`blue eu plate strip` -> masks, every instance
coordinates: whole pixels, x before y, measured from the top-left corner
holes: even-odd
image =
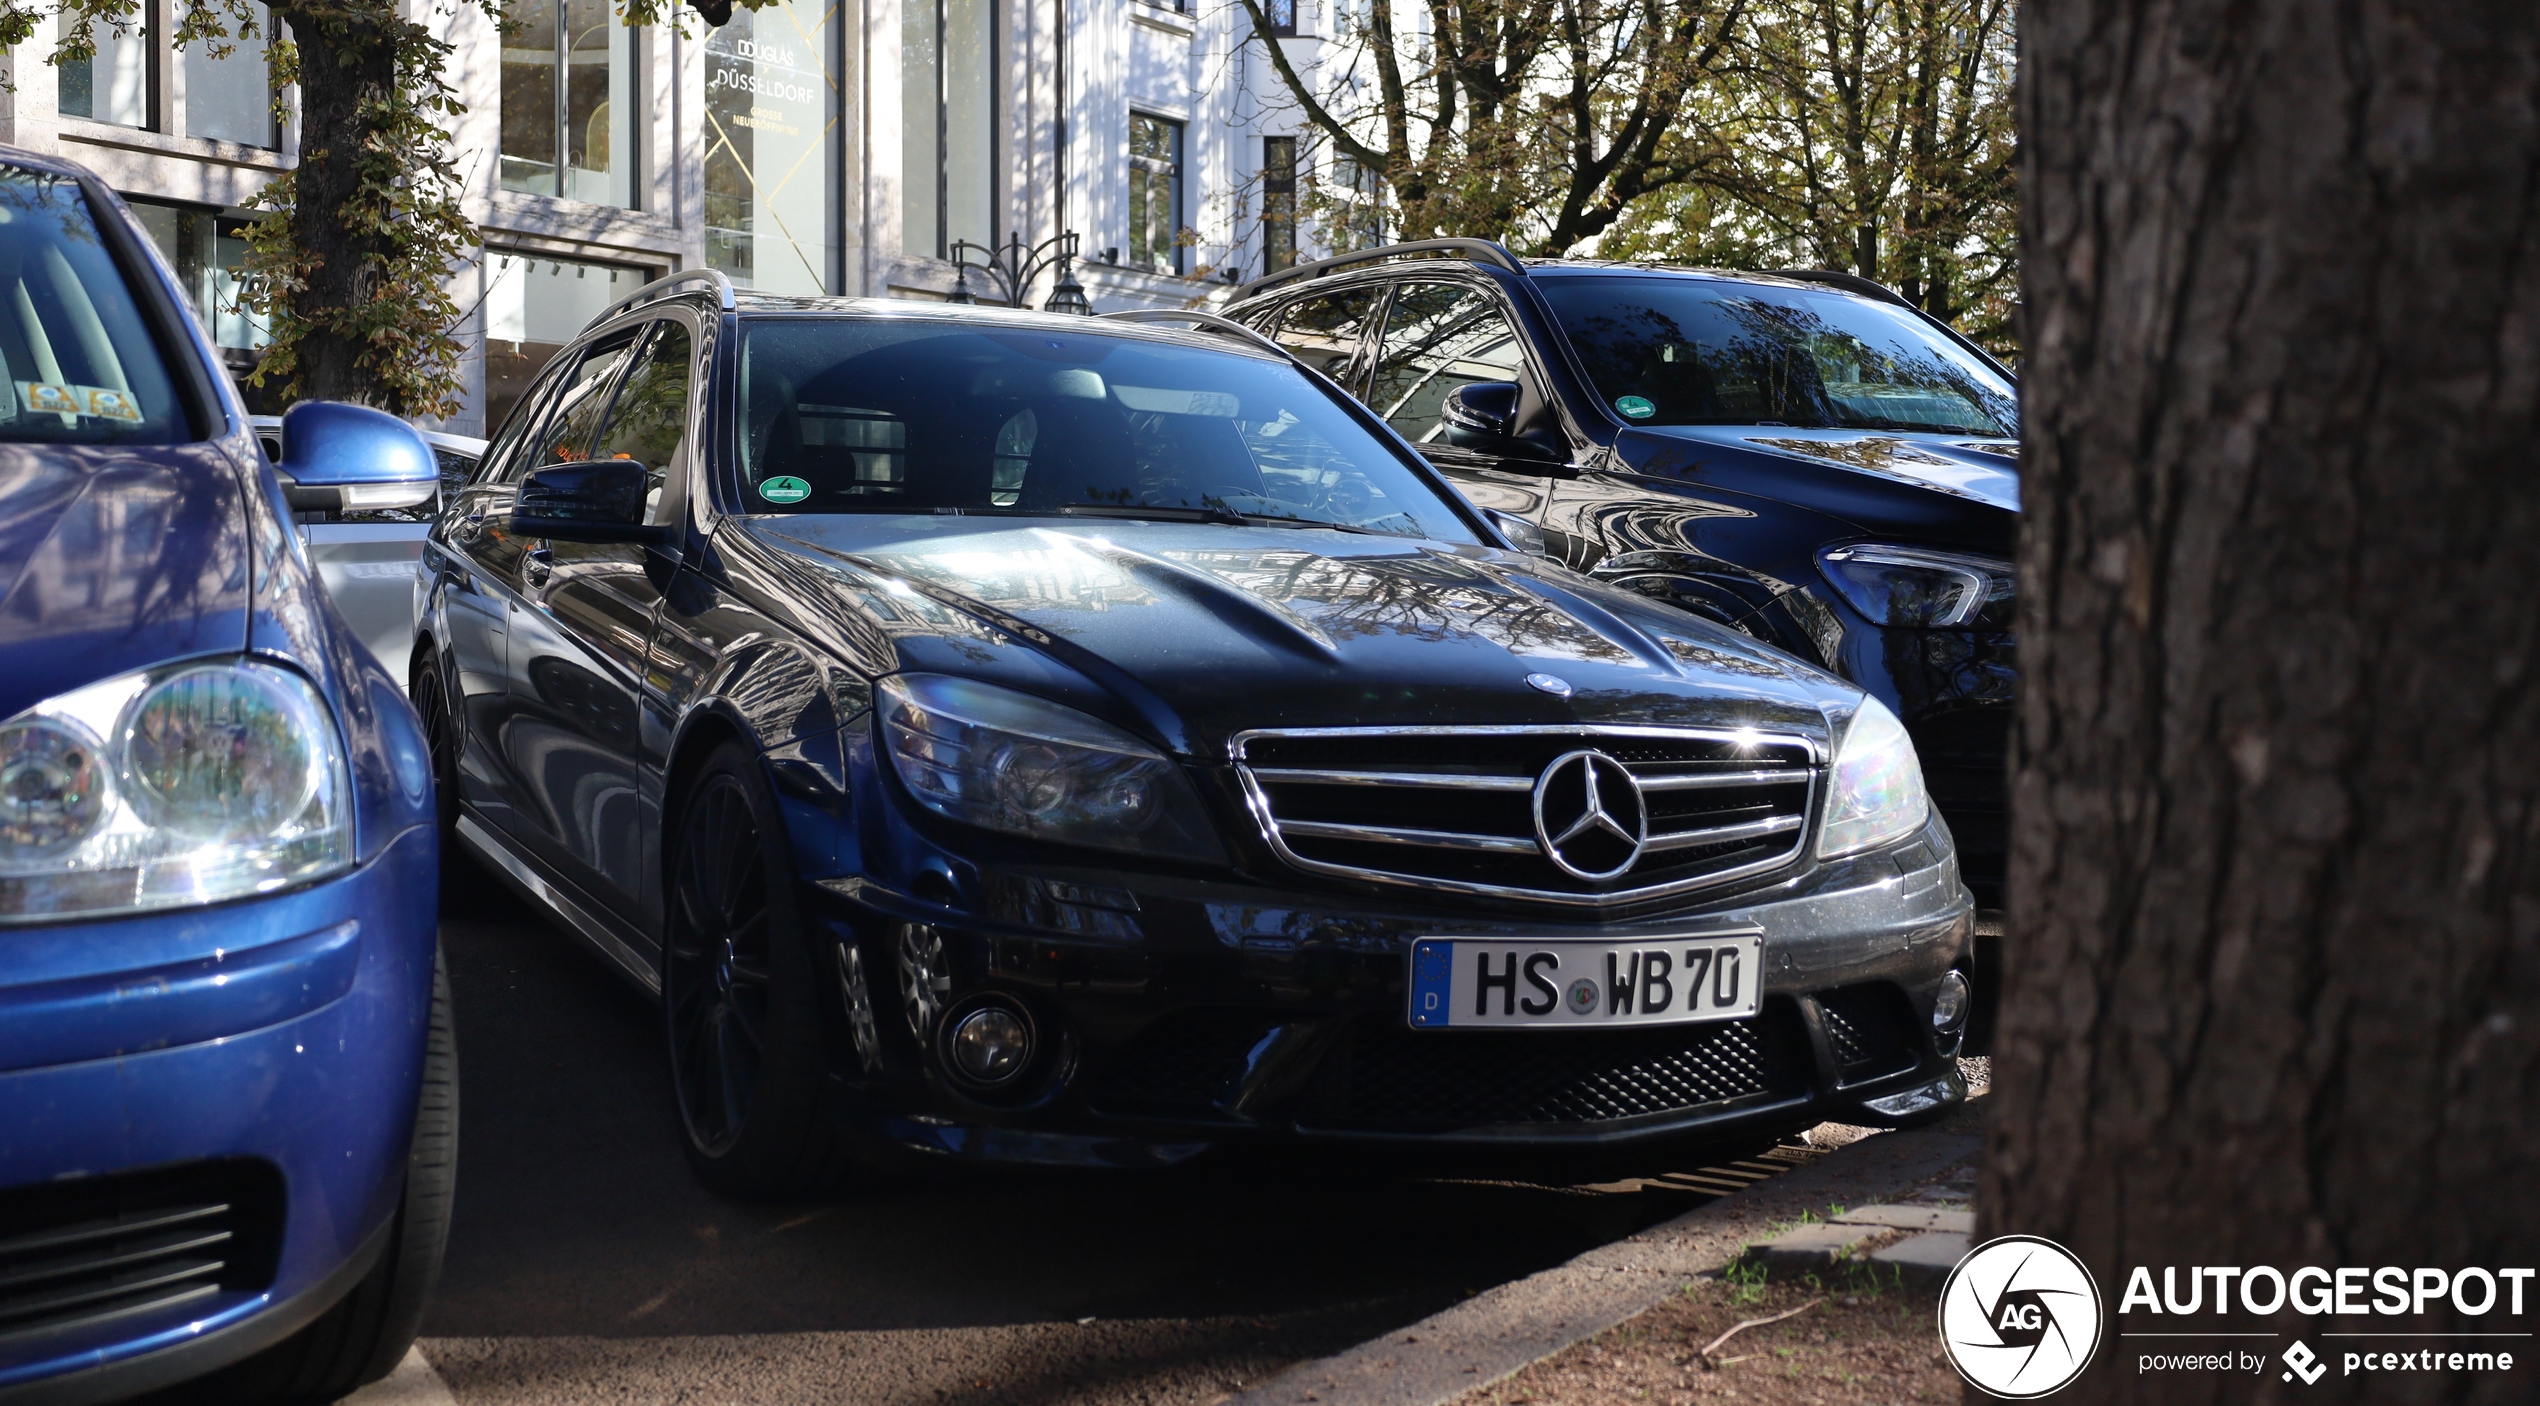
[[[1448,1023],[1454,943],[1448,940],[1423,939],[1416,941],[1412,950],[1410,993],[1411,1008],[1410,1022],[1413,1027],[1445,1027]]]

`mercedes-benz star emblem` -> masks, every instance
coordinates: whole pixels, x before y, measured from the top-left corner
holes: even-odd
[[[1545,855],[1564,872],[1580,880],[1599,881],[1617,877],[1632,868],[1647,841],[1647,810],[1638,784],[1621,763],[1600,751],[1582,750],[1560,755],[1541,772],[1533,791],[1533,814],[1538,841]]]
[[[1573,694],[1573,686],[1567,681],[1550,673],[1535,672],[1526,675],[1524,681],[1529,686],[1555,697],[1566,698]]]

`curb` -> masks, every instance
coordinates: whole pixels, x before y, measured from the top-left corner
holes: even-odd
[[[1983,1141],[1961,1116],[1934,1128],[1875,1134],[1835,1150],[1813,1163],[1689,1211],[1679,1217],[1520,1280],[1501,1285],[1432,1316],[1330,1357],[1300,1363],[1255,1386],[1221,1399],[1218,1406],[1441,1406],[1618,1324],[1673,1295],[1692,1277],[1721,1268],[1775,1224],[1834,1203],[1857,1205],[1883,1200],[1977,1158]]]

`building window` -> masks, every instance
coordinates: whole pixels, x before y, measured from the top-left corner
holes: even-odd
[[[1181,273],[1181,250],[1178,236],[1181,227],[1183,125],[1166,119],[1132,113],[1129,170],[1129,265],[1159,273]]]
[[[266,317],[245,307],[240,298],[243,282],[240,271],[248,254],[245,233],[249,221],[200,208],[128,200],[134,214],[175,270],[188,301],[219,349],[225,352],[253,353],[271,341]],[[229,359],[252,365],[252,356]]]
[[[996,242],[997,94],[997,38],[993,0],[905,0],[902,50],[903,112],[903,252],[917,257],[948,258],[957,239],[992,245]]]
[[[1298,0],[1264,0],[1263,9],[1273,35],[1292,38],[1298,34],[1297,18]]]
[[[522,0],[509,12],[519,23],[502,50],[501,182],[503,189],[621,207],[634,204],[635,31],[616,21],[611,0]]]
[[[742,285],[791,295],[839,292],[841,207],[840,102],[841,6],[816,0],[782,0],[755,11],[735,7],[727,25],[707,31],[706,150],[704,181],[707,262]]]
[[[225,21],[233,32],[227,41],[196,40],[184,51],[183,121],[186,135],[266,148],[278,147],[269,61],[270,17],[268,7],[259,0],[251,5],[253,36],[237,32],[245,29],[232,14]],[[229,46],[226,56],[213,53],[219,42]]]
[[[63,62],[58,68],[58,112],[100,122],[145,129],[152,126],[151,37],[145,21],[149,11],[145,0],[131,29],[119,32],[108,22],[97,21],[91,26],[95,52],[92,58]],[[66,16],[60,22],[64,33],[71,27]]]
[[[1360,166],[1354,159],[1344,156],[1333,157],[1328,194],[1332,212],[1331,243],[1336,254],[1378,248],[1385,243],[1383,220],[1383,181],[1378,173]]]
[[[1262,231],[1264,250],[1264,274],[1277,273],[1296,264],[1296,138],[1292,136],[1264,137],[1264,157]]]
[[[485,322],[486,430],[489,435],[499,427],[539,373],[600,311],[653,278],[647,270],[489,250],[485,265],[487,284],[483,305]],[[735,22],[747,11],[735,10]]]

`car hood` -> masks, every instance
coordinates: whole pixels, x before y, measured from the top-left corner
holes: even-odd
[[[0,719],[47,697],[169,658],[243,648],[247,638],[250,562],[238,471],[215,444],[131,449],[0,444]]]
[[[833,580],[891,637],[897,668],[957,672],[1063,696],[1075,692],[1045,664],[1082,679],[1178,748],[1209,753],[1234,732],[1256,727],[1603,722],[1783,726],[1823,737],[1826,708],[1849,695],[1833,678],[1745,637],[1529,557],[1498,550],[1329,531],[1121,522],[802,517],[750,521],[752,538]],[[1526,681],[1547,674],[1569,686],[1567,697]]]
[[[1844,468],[1900,485],[1929,490],[2013,512],[2019,510],[2017,444],[2012,441],[1921,433],[1745,426],[1633,427],[1624,438],[1643,440],[1638,457],[1629,445],[1621,446],[1628,458],[1666,457],[1666,448],[1698,451],[1701,446],[1760,452]]]

